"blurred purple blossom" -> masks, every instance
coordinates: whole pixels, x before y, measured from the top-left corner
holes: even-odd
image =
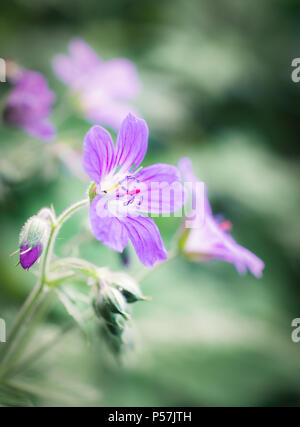
[[[53,68],[55,73],[60,80],[69,86],[71,90],[77,98],[80,108],[83,112],[83,115],[92,123],[108,126],[114,129],[118,130],[124,117],[130,112],[135,111],[130,103],[137,95],[140,89],[140,85],[135,66],[132,62],[126,59],[114,59],[107,61],[103,61],[90,46],[80,39],[73,39],[69,45],[69,55],[60,54],[54,57],[53,62]]]
[[[49,89],[47,81],[43,75],[37,72],[29,70],[22,70],[18,76],[12,81],[14,88],[7,98],[4,113],[4,121],[9,124],[19,127],[28,134],[39,139],[47,141],[52,139],[55,135],[55,129],[49,119],[51,111],[51,107],[55,100],[55,94]]]
[[[189,258],[195,261],[208,261],[216,259],[220,259],[230,263],[234,264],[237,270],[241,274],[245,274],[248,268],[254,276],[261,277],[264,266],[264,262],[247,249],[237,244],[228,232],[231,228],[231,223],[228,221],[220,221],[219,217],[214,217],[205,190],[204,201],[204,218],[195,215],[188,221],[194,221],[194,225],[184,233],[183,242],[183,251]],[[179,163],[179,168],[182,174],[185,183],[195,183],[200,182],[193,172],[191,161],[187,158],[182,158]]]
[[[151,267],[156,262],[163,261],[168,257],[157,226],[151,218],[144,216],[139,212],[152,213],[161,213],[172,212],[181,208],[184,202],[184,191],[180,181],[180,174],[176,167],[166,164],[157,164],[143,168],[139,167],[145,156],[148,144],[148,128],[145,121],[129,114],[122,123],[115,146],[109,133],[100,126],[94,126],[90,129],[85,138],[83,152],[83,166],[86,172],[95,184],[94,189],[94,198],[91,204],[89,214],[92,231],[96,238],[104,244],[117,252],[122,252],[130,239],[141,262],[145,265]],[[172,188],[172,197],[170,197],[170,188]]]

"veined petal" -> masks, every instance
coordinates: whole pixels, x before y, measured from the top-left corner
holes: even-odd
[[[85,137],[84,141],[83,152],[83,166],[86,172],[89,176],[95,183],[99,183],[102,177],[109,173],[111,171],[114,159],[114,147],[113,142],[110,135],[106,130],[99,126],[93,126],[88,132]]]
[[[146,153],[148,144],[148,135],[149,133],[147,125],[145,121],[136,117],[131,114],[129,114],[122,123],[117,138],[115,156],[115,167],[120,166],[122,171],[126,172],[134,166],[136,168],[140,165]]]
[[[141,215],[135,216],[128,216],[122,219],[124,225],[127,231],[129,239],[130,239],[141,262],[148,267],[152,267],[155,262],[161,262],[167,260],[167,253],[161,238],[158,228],[152,219]]]
[[[140,211],[155,214],[173,212],[179,210],[184,205],[186,198],[186,192],[181,184],[179,170],[174,166],[166,164],[154,164],[156,165],[149,166],[141,170],[135,177],[142,183],[140,196],[142,197],[139,207]]]
[[[122,252],[126,246],[128,242],[128,235],[127,230],[123,223],[117,218],[112,215],[108,209],[105,201],[99,194],[91,204],[89,211],[89,215],[92,231],[97,240],[101,241],[105,245],[114,250],[118,252]]]

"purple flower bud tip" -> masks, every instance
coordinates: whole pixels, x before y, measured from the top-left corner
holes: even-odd
[[[68,85],[71,91],[76,97],[78,105],[88,121],[118,130],[125,116],[130,112],[135,112],[131,102],[137,96],[140,89],[140,85],[135,66],[131,61],[123,58],[117,58],[107,61],[103,61],[91,47],[81,39],[73,39],[69,45],[69,53],[56,55],[53,61],[53,68],[56,75],[61,81]]]
[[[34,247],[30,250],[27,244],[28,243],[26,243],[21,246],[20,251],[20,263],[23,268],[24,269],[28,269],[36,262],[40,255],[42,251],[42,247],[41,243],[39,243]]]

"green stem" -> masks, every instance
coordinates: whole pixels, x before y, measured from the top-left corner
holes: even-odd
[[[32,292],[27,299],[22,307],[16,320],[11,331],[7,342],[1,355],[0,362],[1,360],[1,374],[2,372],[11,350],[16,344],[17,338],[27,318],[30,314],[38,299],[42,292],[43,288],[41,280],[39,279],[35,287]]]
[[[55,239],[61,227],[68,218],[74,213],[88,204],[88,199],[85,199],[74,204],[65,210],[54,222],[52,221],[51,229],[47,244],[43,255],[42,256],[42,263],[39,278],[36,285],[30,295],[29,295],[20,311],[9,336],[6,344],[0,357],[1,366],[0,373],[0,378],[5,372],[5,364],[12,349],[17,343],[18,337],[22,329],[35,307],[44,288],[45,283],[47,283],[47,276]]]

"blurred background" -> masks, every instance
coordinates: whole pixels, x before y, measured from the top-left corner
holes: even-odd
[[[26,219],[43,207],[53,204],[57,213],[85,196],[87,185],[77,173],[83,138],[90,125],[73,111],[68,102],[67,88],[55,78],[51,68],[51,60],[55,54],[67,51],[67,44],[73,36],[81,37],[93,47],[102,58],[126,57],[135,62],[142,84],[142,91],[135,104],[150,127],[150,140],[145,165],[160,161],[175,164],[184,156],[191,156],[197,176],[206,182],[214,213],[223,215],[233,223],[233,235],[236,240],[262,258],[266,265],[263,277],[239,276],[232,265],[221,262],[195,265],[180,258],[159,267],[141,282],[143,292],[153,300],[133,306],[136,347],[121,364],[109,351],[100,336],[83,334],[77,327],[71,330],[28,369],[13,379],[13,392],[0,391],[0,404],[133,406],[170,405],[300,405],[300,345],[291,341],[291,320],[300,316],[299,258],[300,242],[299,213],[299,146],[300,85],[291,81],[291,59],[300,56],[300,1],[284,0],[242,2],[238,0],[142,0],[112,0],[108,2],[96,0],[12,0],[1,5],[0,25],[1,57],[14,59],[25,67],[44,73],[58,98],[52,116],[58,127],[60,140],[66,146],[60,162],[55,155],[56,146],[30,138],[20,131],[0,125],[0,202],[1,206],[0,317],[6,320],[8,327],[34,284],[34,272],[24,272],[8,254],[17,249],[19,231]],[[121,259],[90,236],[86,209],[73,217],[64,227],[56,246],[57,255],[76,254],[100,266],[107,265],[114,269],[122,268]],[[69,322],[69,317],[58,301],[36,329],[32,338],[33,346],[52,336]],[[180,224],[180,218],[159,218],[157,222],[167,248]],[[129,247],[132,262],[129,272],[138,273],[141,267]],[[0,83],[1,101],[9,91],[8,83]]]

